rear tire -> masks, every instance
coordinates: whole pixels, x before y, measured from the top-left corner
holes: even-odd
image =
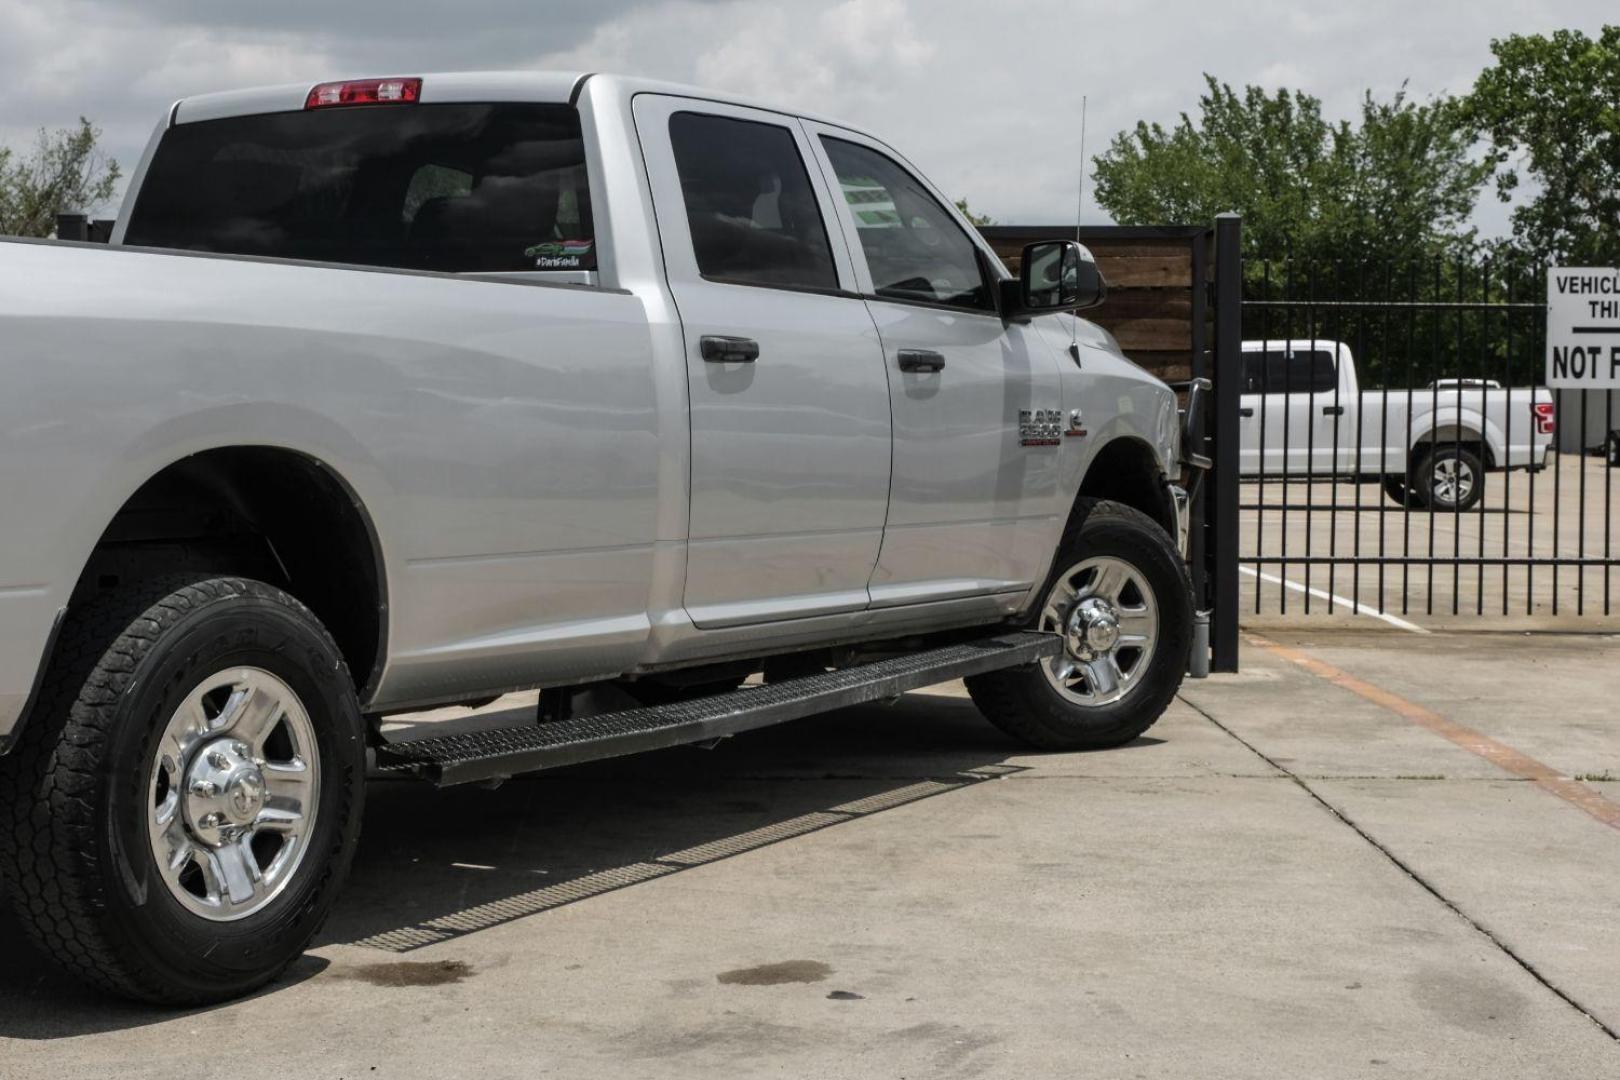
[[[1078,500],[1038,603],[1024,624],[1030,628],[1067,628],[1064,652],[1058,659],[967,678],[969,694],[986,718],[1006,733],[1042,750],[1077,750],[1116,747],[1136,739],[1156,722],[1176,693],[1187,668],[1192,636],[1191,588],[1185,564],[1168,534],[1145,514],[1121,504],[1084,498]],[[1116,576],[1125,580],[1116,590],[1112,584]]]
[[[204,1004],[244,995],[273,979],[300,955],[332,907],[357,843],[364,795],[364,729],[352,681],[336,645],[307,607],[277,588],[250,579],[190,575],[143,583],[103,594],[70,612],[35,709],[14,751],[0,762],[0,864],[18,920],[42,948],[70,971],[117,995],[164,1004]]]
[[[1466,512],[1476,507],[1483,497],[1486,473],[1483,461],[1476,450],[1467,445],[1448,445],[1442,442],[1423,451],[1416,462],[1412,474],[1424,503],[1435,512]]]

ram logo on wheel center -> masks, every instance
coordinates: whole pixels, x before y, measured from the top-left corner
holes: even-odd
[[[1551,267],[1548,272],[1547,356],[1546,385],[1555,388],[1581,389],[1596,388],[1620,388],[1620,268],[1563,268]]]

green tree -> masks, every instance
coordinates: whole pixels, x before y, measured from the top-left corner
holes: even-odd
[[[40,130],[32,153],[21,157],[8,148],[0,146],[0,234],[38,237],[49,236],[54,231],[56,215],[61,212],[89,212],[110,201],[122,172],[116,161],[103,154],[98,145],[101,132],[82,116],[76,129]]]
[[[1414,103],[1403,88],[1385,102],[1365,93],[1358,125],[1324,119],[1319,99],[1298,91],[1247,86],[1240,92],[1208,75],[1196,120],[1186,113],[1170,128],[1144,122],[1116,136],[1106,151],[1094,159],[1097,201],[1121,224],[1202,223],[1227,210],[1242,214],[1248,252],[1275,256],[1289,250],[1302,259],[1359,261],[1445,250],[1473,239],[1467,223],[1491,166],[1473,159],[1471,135],[1454,100]]]
[[[975,226],[981,227],[995,224],[993,217],[974,212],[969,207],[968,201],[965,197],[955,200],[955,207]]]
[[[1549,35],[1516,35],[1491,42],[1495,63],[1481,74],[1464,104],[1464,116],[1489,143],[1498,196],[1505,202],[1529,188],[1529,198],[1512,213],[1514,245],[1540,262],[1609,265],[1620,259],[1620,26],[1608,25],[1594,39],[1577,30],[1561,30]]]

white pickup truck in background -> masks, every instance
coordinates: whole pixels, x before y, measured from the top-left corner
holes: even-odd
[[[1504,388],[1492,381],[1443,379],[1421,388],[1361,390],[1352,351],[1341,342],[1319,339],[1244,341],[1240,419],[1240,471],[1244,477],[1336,477],[1380,483],[1396,502],[1447,512],[1471,510],[1482,499],[1487,471],[1545,468],[1555,429],[1555,406],[1550,392],[1542,387]]]

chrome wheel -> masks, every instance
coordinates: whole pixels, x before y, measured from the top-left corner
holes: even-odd
[[[319,798],[319,756],[308,712],[293,690],[277,676],[259,668],[245,667],[221,671],[198,685],[179,706],[161,733],[152,763],[147,807],[149,837],[160,875],[174,898],[192,913],[217,922],[239,919],[259,911],[275,899],[292,879],[308,848]]]
[[[1473,468],[1469,462],[1457,457],[1441,457],[1434,462],[1431,481],[1434,502],[1450,506],[1456,506],[1466,502],[1471,495],[1476,481]]]
[[[1065,642],[1062,654],[1042,664],[1049,683],[1065,698],[1085,706],[1103,706],[1119,701],[1133,689],[1147,669],[1159,636],[1159,613],[1153,593],[1142,572],[1121,558],[1102,556],[1085,559],[1058,577],[1048,595],[1038,625],[1040,629],[1061,634]]]

